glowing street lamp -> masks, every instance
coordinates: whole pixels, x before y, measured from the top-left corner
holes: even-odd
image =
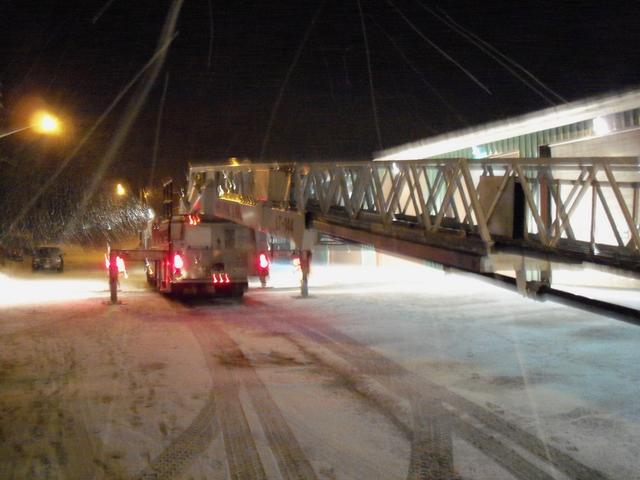
[[[32,129],[38,133],[46,135],[59,135],[62,131],[61,121],[53,115],[45,111],[38,111],[32,116],[30,125],[0,134],[0,138],[3,138],[25,130]]]
[[[122,184],[120,183],[119,182],[116,186],[116,195],[120,196],[124,196],[126,194],[126,190]]]
[[[36,132],[43,134],[54,135],[60,134],[62,129],[60,120],[56,117],[49,113],[44,111],[41,111],[36,113],[33,117],[32,122],[32,126]]]

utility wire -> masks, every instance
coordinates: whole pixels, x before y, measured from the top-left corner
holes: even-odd
[[[94,16],[91,23],[95,24],[100,18],[110,7],[115,1],[116,0],[108,0],[98,11]]]
[[[177,31],[170,39],[158,48],[147,62],[125,86],[118,94],[107,108],[101,115],[90,129],[84,136],[70,154],[66,156],[60,165],[39,191],[26,203],[20,212],[11,224],[7,232],[8,235],[27,214],[40,198],[54,183],[70,162],[81,149],[97,129],[106,119],[128,92],[156,61],[162,56],[177,37]]]
[[[558,101],[566,104],[567,100],[545,84],[532,73],[520,64],[474,33],[464,27],[443,11],[439,12],[420,1],[416,0],[421,7],[444,24],[474,45],[484,53],[486,54],[548,103],[552,105],[556,105]],[[546,94],[525,78],[525,76],[530,78],[534,82],[541,88],[547,92]],[[520,70],[520,73],[514,69]]]
[[[160,137],[161,127],[163,116],[164,108],[169,81],[169,72],[166,72],[164,84],[161,98],[156,127],[152,160],[152,164],[149,179],[147,184],[150,188],[153,184],[154,178],[157,161],[157,157],[158,153]]]
[[[493,94],[486,85],[485,85],[467,69],[429,38],[415,25],[409,20],[406,16],[391,0],[387,0],[387,3],[393,7],[398,14],[411,28],[417,34],[430,45],[439,53],[458,68],[477,85],[488,94]]]
[[[147,99],[150,91],[155,83],[167,57],[168,50],[164,48],[157,60],[145,74],[146,78],[137,85],[137,89],[130,100],[120,123],[112,136],[112,140],[105,153],[100,163],[94,171],[88,188],[83,199],[79,204],[76,210],[76,218],[81,218],[112,163],[115,161],[118,152],[125,141],[132,127]],[[160,47],[175,37],[177,24],[184,0],[173,0],[165,20],[158,43]]]
[[[365,51],[368,73],[370,92],[370,96],[374,120],[378,143],[378,147],[380,150],[383,148],[379,123],[377,107],[374,88],[372,71],[370,57],[370,53],[365,23],[360,0],[356,0],[358,7],[361,25],[365,47]]]
[[[284,92],[290,77],[297,64],[305,45],[316,22],[318,17],[327,0],[323,0],[314,14],[296,51],[293,59],[287,71],[279,90],[270,115],[260,151],[259,161],[262,162],[266,148],[270,138],[270,135],[277,111],[281,102]]]
[[[212,0],[208,0],[209,24],[209,46],[208,53],[207,68],[211,67],[212,52],[213,48],[214,34],[214,24],[213,15]]]
[[[370,19],[378,28],[394,47],[400,56],[411,70],[419,77],[421,81],[445,107],[448,110],[463,124],[468,125],[468,120],[443,96],[434,85],[427,80],[425,76],[406,55],[405,53],[392,36],[373,18]]]

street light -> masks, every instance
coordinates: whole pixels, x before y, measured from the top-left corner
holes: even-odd
[[[32,126],[36,132],[43,134],[54,135],[61,133],[61,125],[60,120],[56,117],[49,113],[44,111],[40,111],[35,113],[32,119]]]
[[[116,194],[119,196],[123,196],[126,194],[126,190],[122,184],[120,183],[119,182],[116,186]]]
[[[30,125],[7,132],[0,134],[0,138],[3,138],[25,130],[32,129],[38,133],[48,135],[57,135],[61,133],[62,129],[60,120],[52,114],[45,111],[38,111],[32,116]]]

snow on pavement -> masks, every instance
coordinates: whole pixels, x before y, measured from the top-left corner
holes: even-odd
[[[376,269],[313,267],[310,299],[301,299],[296,289],[297,271],[284,264],[273,266],[272,288],[250,290],[243,301],[176,301],[146,290],[140,271],[122,283],[121,305],[107,305],[106,278],[76,273],[0,279],[12,294],[3,296],[0,311],[0,478],[292,478],[587,478],[640,478],[640,408],[637,402],[640,328],[550,303],[537,303],[474,279],[401,262]],[[54,292],[69,292],[67,299],[55,298]]]

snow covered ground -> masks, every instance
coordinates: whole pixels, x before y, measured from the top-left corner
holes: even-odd
[[[18,267],[0,272],[0,478],[309,478],[390,479],[399,478],[530,479],[640,479],[640,348],[640,328],[552,303],[537,303],[468,276],[450,274],[391,258],[379,268],[313,267],[309,299],[299,298],[296,270],[285,264],[274,265],[269,289],[252,288],[242,301],[187,299],[179,302],[147,290],[141,270],[122,282],[121,305],[109,305],[107,286],[98,255],[76,255],[64,274],[33,274]]]

